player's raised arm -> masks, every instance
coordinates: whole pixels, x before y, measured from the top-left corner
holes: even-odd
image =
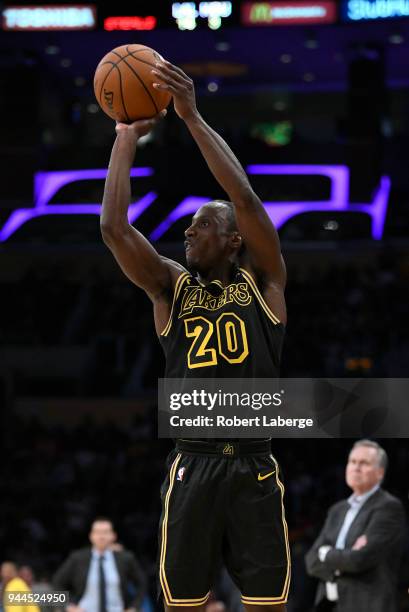
[[[160,115],[153,119],[137,121],[129,125],[121,123],[117,123],[116,130],[117,135],[113,147],[106,180],[101,213],[101,232],[105,243],[110,249],[124,273],[138,286],[146,291],[150,298],[154,301],[166,291],[172,287],[174,274],[169,260],[165,262],[146,238],[128,222],[128,209],[131,197],[130,178],[130,172],[134,159],[138,139],[149,132],[167,111],[163,111]]]
[[[286,272],[281,252],[278,234],[263,205],[251,186],[247,176],[240,163],[227,144],[203,119],[197,110],[193,82],[180,68],[165,61],[157,64],[153,71],[159,81],[153,86],[159,89],[166,89],[172,93],[176,112],[183,119],[200,149],[211,171],[234,205],[239,229],[250,257],[252,266],[267,282],[271,281],[284,288],[286,280]]]

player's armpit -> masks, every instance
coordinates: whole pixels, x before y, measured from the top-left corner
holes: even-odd
[[[258,196],[250,189],[244,193],[241,198],[233,202],[235,206],[235,212],[239,230],[246,247],[247,254],[252,266],[259,275],[278,284],[284,289],[286,282],[286,270],[284,261],[282,256],[279,237],[276,229]]]
[[[121,227],[117,227],[114,231],[101,228],[103,239],[105,243],[111,251],[123,272],[133,283],[145,291],[152,301],[160,298],[164,293],[171,290],[174,282],[170,260],[163,259],[145,237],[131,225],[126,224]]]
[[[283,325],[287,325],[287,312],[283,284],[271,278],[271,274],[257,271],[247,251],[240,258],[240,267],[243,273],[247,273],[246,277],[251,276],[249,280],[252,286],[256,286],[255,291],[262,295],[264,301],[272,313]]]

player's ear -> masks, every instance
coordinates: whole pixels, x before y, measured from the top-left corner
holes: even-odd
[[[231,235],[230,240],[231,247],[237,250],[239,250],[242,245],[243,241],[241,236],[238,231],[234,231]]]

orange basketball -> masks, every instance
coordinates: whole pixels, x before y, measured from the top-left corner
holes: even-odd
[[[94,91],[98,102],[103,111],[111,118],[115,120],[128,123],[138,119],[151,118],[167,107],[171,99],[171,95],[167,91],[155,89],[151,84],[156,81],[151,71],[157,61],[163,60],[162,56],[154,50],[143,45],[131,44],[117,47],[104,56],[96,68],[94,79]]]

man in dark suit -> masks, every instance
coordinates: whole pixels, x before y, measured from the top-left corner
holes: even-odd
[[[73,552],[56,572],[53,578],[53,587],[57,590],[68,590],[70,594],[70,604],[66,607],[67,612],[119,612],[135,610],[139,608],[145,592],[146,584],[145,575],[131,552],[124,550],[113,550],[116,536],[112,523],[109,519],[101,518],[94,519],[89,536],[92,547],[84,548]]]
[[[387,457],[384,449],[375,442],[367,440],[360,440],[355,443],[350,453],[346,469],[346,483],[354,492],[348,499],[337,503],[330,508],[325,524],[319,536],[306,556],[307,573],[320,580],[316,598],[316,609],[320,611],[353,612],[395,612],[397,579],[401,553],[401,547],[406,531],[406,522],[402,503],[380,487],[387,465]]]

